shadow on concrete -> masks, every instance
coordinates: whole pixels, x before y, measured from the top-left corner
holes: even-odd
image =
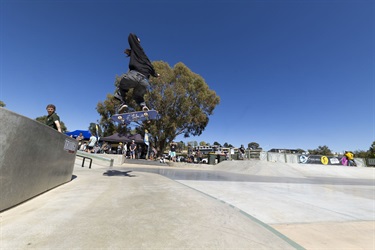
[[[132,175],[128,173],[130,173],[133,171],[123,171],[113,170],[109,170],[102,174],[105,176],[117,176],[132,177],[136,177],[136,175]]]
[[[77,178],[77,176],[76,175],[72,175],[71,180],[71,181]]]

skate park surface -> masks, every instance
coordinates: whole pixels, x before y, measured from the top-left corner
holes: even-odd
[[[94,158],[92,168],[81,167],[82,159],[77,156],[71,181],[1,213],[1,230],[0,241],[1,249],[195,249],[375,249],[375,168],[294,164],[261,161],[257,160],[227,161],[214,165],[176,163],[166,164],[141,160],[126,160],[124,164],[118,164],[111,167],[101,164]]]

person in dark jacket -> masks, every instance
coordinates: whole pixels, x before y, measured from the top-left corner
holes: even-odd
[[[156,72],[154,68],[149,59],[145,53],[140,43],[140,39],[134,34],[130,33],[128,37],[128,41],[131,49],[127,49],[123,52],[130,58],[129,65],[129,72],[124,75],[120,82],[119,87],[114,96],[117,100],[118,99],[121,103],[117,112],[121,113],[128,107],[125,102],[126,95],[129,90],[133,88],[133,97],[137,104],[144,110],[149,110],[145,102],[144,97],[150,85],[149,80],[150,75],[154,77],[160,76]]]

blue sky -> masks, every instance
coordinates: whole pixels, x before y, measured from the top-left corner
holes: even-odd
[[[90,123],[98,120],[99,116],[95,109],[98,102],[105,100],[107,93],[113,93],[115,76],[127,72],[128,60],[122,52],[128,46],[127,37],[130,32],[134,32],[141,38],[143,47],[151,61],[166,61],[171,67],[181,61],[194,72],[202,76],[211,89],[215,90],[221,100],[202,135],[185,139],[179,136],[176,140],[230,143],[236,146],[256,142],[266,150],[273,148],[292,148],[313,149],[325,145],[335,152],[346,150],[367,150],[375,139],[375,4],[373,0],[261,1],[246,0],[222,1],[171,1],[126,1],[108,0],[48,1],[0,0],[0,98],[6,105],[7,109],[34,119],[47,114],[45,108],[50,102],[57,106],[57,113],[70,131],[87,129]]]

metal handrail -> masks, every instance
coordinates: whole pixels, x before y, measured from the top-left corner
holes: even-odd
[[[91,169],[92,162],[92,158],[87,157],[80,155],[76,154],[78,155],[75,155],[83,158],[82,165],[82,167],[84,167],[85,159],[89,159],[90,160],[89,169]]]

